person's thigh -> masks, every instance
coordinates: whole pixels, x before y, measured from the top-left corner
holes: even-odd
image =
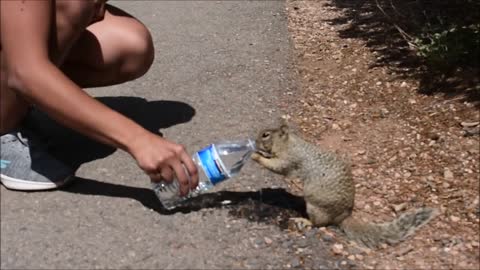
[[[105,15],[103,20],[96,22],[89,26],[72,47],[62,68],[67,75],[80,85],[84,87],[101,86],[116,84],[138,78],[148,71],[154,59],[154,51],[152,39],[149,31],[140,21],[127,13],[111,5],[107,5]]]
[[[51,20],[52,28],[48,42],[50,60],[57,65],[61,65],[62,62],[72,46],[90,24],[96,8],[95,2],[85,0],[77,1],[57,0],[52,2],[53,16],[49,19]],[[9,74],[7,65],[2,57],[5,52],[1,50],[1,43],[0,45],[0,59],[2,59],[0,66],[0,134],[6,133],[17,127],[21,122],[27,113],[30,103],[18,92],[8,87]]]

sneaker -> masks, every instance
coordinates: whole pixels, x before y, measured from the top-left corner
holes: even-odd
[[[6,188],[16,190],[46,190],[61,187],[73,179],[73,170],[49,154],[46,150],[46,144],[41,142],[41,140],[32,133],[25,129],[7,134],[0,136],[1,147],[0,150],[0,181]]]

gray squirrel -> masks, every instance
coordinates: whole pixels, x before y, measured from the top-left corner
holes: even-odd
[[[252,154],[252,159],[273,172],[283,175],[299,177],[303,183],[303,190],[307,213],[312,224],[319,227],[331,225],[337,225],[346,234],[347,238],[371,248],[376,247],[383,243],[394,244],[402,241],[428,222],[438,214],[438,209],[425,207],[416,209],[411,212],[404,213],[392,221],[378,224],[360,221],[351,216],[354,204],[355,189],[349,164],[330,152],[322,150],[291,132],[285,121],[278,127],[261,131],[256,139],[256,152]]]

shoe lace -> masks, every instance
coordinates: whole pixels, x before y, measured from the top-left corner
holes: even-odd
[[[48,149],[51,144],[51,141],[47,140],[45,140],[39,137],[32,132],[27,130],[24,130],[20,131],[16,131],[14,135],[18,141],[22,143],[24,146],[33,148],[37,149],[41,149],[45,150]]]
[[[23,134],[22,136],[22,132],[16,132],[14,135],[18,141],[22,143],[23,145],[28,146],[29,146],[28,142],[28,138],[26,138]]]

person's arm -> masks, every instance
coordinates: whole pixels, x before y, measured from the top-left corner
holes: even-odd
[[[49,59],[48,45],[51,27],[52,5],[51,1],[1,1],[1,41],[4,60],[8,69],[8,86],[16,91],[43,110],[54,119],[66,126],[94,139],[129,152],[136,160],[139,166],[155,180],[165,179],[171,181],[174,172],[180,182],[182,195],[187,193],[189,178],[182,165],[184,165],[190,175],[193,188],[198,182],[197,169],[190,157],[182,146],[166,140],[146,130],[134,122],[104,105],[91,97],[81,89],[60,71]]]

